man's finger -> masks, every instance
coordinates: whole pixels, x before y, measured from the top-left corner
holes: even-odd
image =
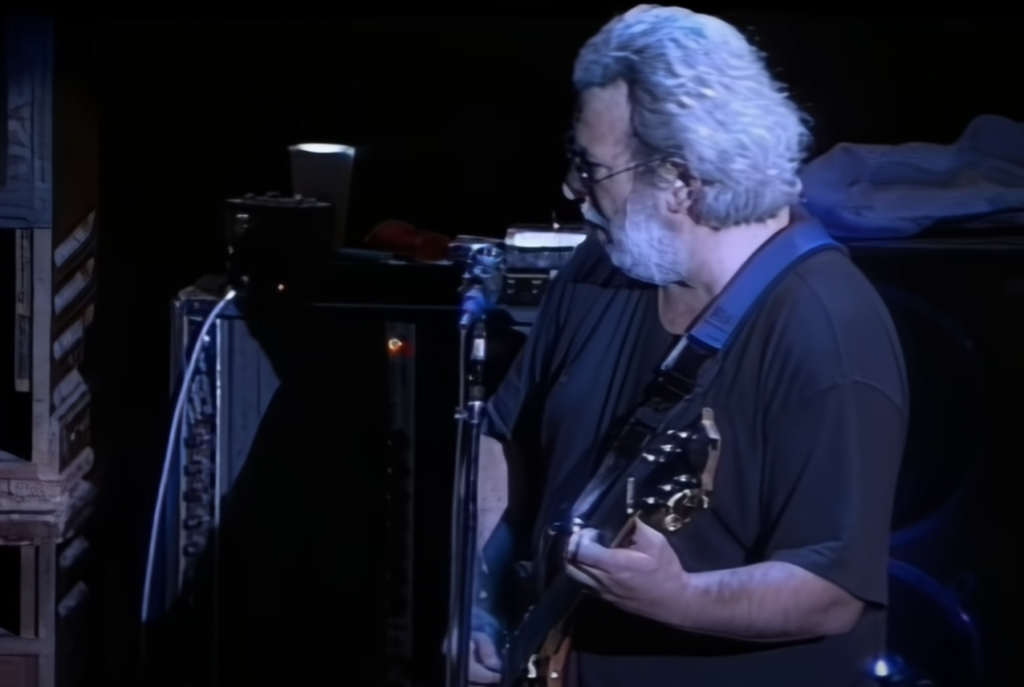
[[[478,660],[485,668],[494,671],[500,671],[502,666],[502,662],[494,643],[489,637],[481,633],[472,633],[473,641],[476,650],[475,653]]]
[[[485,656],[488,649],[496,655],[495,646],[487,637],[478,633],[473,633],[473,639],[470,643],[469,658],[469,685],[492,685],[501,681],[501,662],[495,667],[489,664]]]
[[[567,548],[567,558],[570,563],[582,562],[594,566],[600,567],[600,561],[608,549],[598,542],[599,534],[595,529],[584,529],[574,533],[569,540]]]
[[[568,576],[575,581],[585,586],[593,588],[597,586],[597,583],[595,579],[585,573],[573,564],[567,564],[565,569]]]
[[[501,677],[500,673],[489,670],[475,661],[471,661],[469,666],[468,677],[470,683],[482,685],[495,684],[499,682]]]
[[[586,587],[602,593],[606,592],[609,580],[607,575],[600,570],[577,563],[566,565],[566,573],[568,576]]]
[[[627,549],[609,549],[597,543],[596,538],[580,537],[575,550],[575,556],[569,559],[571,563],[598,569],[606,573],[614,574],[619,572],[648,569],[651,563],[650,557],[640,551]]]

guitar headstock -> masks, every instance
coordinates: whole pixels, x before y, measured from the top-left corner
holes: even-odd
[[[667,532],[674,532],[690,521],[697,512],[708,508],[713,489],[713,480],[720,448],[720,437],[711,408],[704,408],[700,422],[687,430],[671,430],[654,438],[646,447],[641,457],[655,468],[642,480],[628,477],[626,489],[626,511],[630,516],[638,515],[651,526]]]

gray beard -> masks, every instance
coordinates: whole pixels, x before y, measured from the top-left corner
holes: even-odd
[[[611,262],[628,276],[639,281],[659,286],[685,282],[686,270],[685,252],[678,239],[661,221],[648,206],[630,199],[627,203],[625,215],[620,221],[612,223],[611,240],[606,246]]]

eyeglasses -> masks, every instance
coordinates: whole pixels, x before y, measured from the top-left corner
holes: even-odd
[[[653,160],[635,164],[599,177],[594,173],[593,165],[589,160],[585,150],[578,145],[573,134],[569,132],[565,139],[565,150],[570,166],[569,175],[570,173],[569,185],[574,192],[580,191],[576,200],[580,201],[590,196],[595,186],[613,177],[647,166],[661,162],[661,160]]]

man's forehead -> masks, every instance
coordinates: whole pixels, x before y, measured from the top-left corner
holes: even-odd
[[[578,101],[574,125],[576,143],[591,152],[596,152],[599,148],[609,154],[617,154],[628,149],[632,129],[631,125],[628,89],[624,82],[619,81],[605,87],[588,89],[582,92]]]

